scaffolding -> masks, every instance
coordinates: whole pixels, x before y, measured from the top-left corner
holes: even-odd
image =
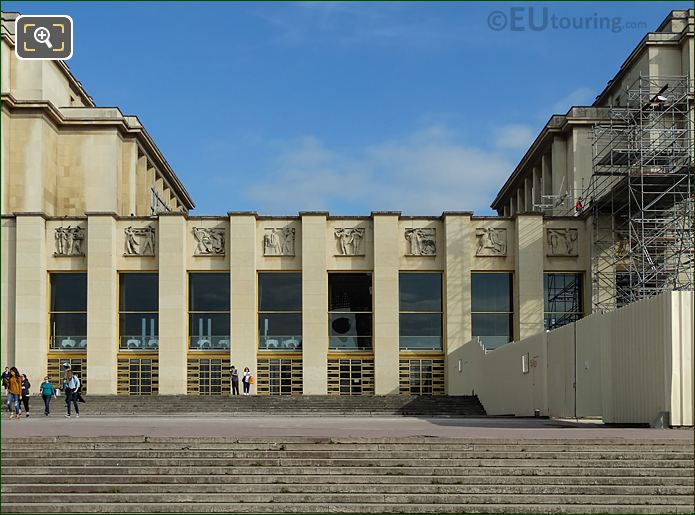
[[[625,92],[625,96],[618,106],[609,108],[609,120],[593,127],[593,168],[590,183],[584,194],[583,211],[588,210],[592,217],[592,290],[594,311],[608,311],[667,290],[693,289],[693,83],[685,76],[671,77],[640,76]]]

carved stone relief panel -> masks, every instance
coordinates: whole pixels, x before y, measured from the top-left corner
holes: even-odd
[[[550,256],[573,257],[578,256],[578,229],[574,228],[564,228],[560,229],[546,229],[547,255]]]
[[[196,240],[196,247],[194,253],[195,256],[225,256],[225,232],[224,228],[203,228],[193,227],[193,233]]]
[[[411,256],[432,256],[436,255],[436,228],[413,228],[405,230],[405,238],[408,242],[408,245],[406,255]]]
[[[283,228],[265,228],[263,239],[263,248],[264,256],[295,256],[295,241],[296,229],[292,227],[285,227]]]
[[[502,257],[507,255],[507,229],[503,228],[477,228],[476,231],[477,245],[476,252],[476,256],[495,256]]]
[[[151,226],[141,227],[137,227],[129,226],[124,229],[125,235],[125,256],[155,256],[155,228]]]
[[[66,257],[73,256],[84,256],[84,243],[85,232],[83,228],[76,226],[74,227],[68,226],[66,227],[60,227],[55,229],[54,237],[55,241],[55,249],[54,256]]]
[[[364,228],[336,228],[334,232],[337,248],[337,255],[346,256],[361,256],[365,255],[363,241],[365,230]]]

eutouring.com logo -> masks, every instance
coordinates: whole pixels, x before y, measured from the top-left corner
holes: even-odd
[[[554,13],[547,7],[540,8],[530,7],[512,7],[507,10],[495,10],[488,15],[487,22],[489,28],[495,31],[501,31],[505,30],[521,32],[527,31],[538,32],[549,30],[607,30],[617,34],[624,30],[647,29],[647,22],[636,22],[624,21],[622,17],[599,16],[596,12],[589,16],[561,16]]]

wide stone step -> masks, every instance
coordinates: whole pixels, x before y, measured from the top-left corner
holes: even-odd
[[[73,493],[63,499],[72,503],[130,503],[134,504],[149,503],[265,503],[320,503],[327,505],[342,503],[351,503],[452,504],[466,505],[471,504],[503,504],[518,501],[516,494],[414,494],[391,494],[359,493],[331,494],[293,493],[284,492],[279,494],[267,493],[262,494],[244,493],[145,493],[129,494],[99,493]],[[685,505],[692,501],[692,496],[610,495],[582,495],[560,494],[556,495],[530,494],[523,497],[526,504],[577,504],[600,505]],[[30,493],[8,493],[3,496],[6,503],[47,503],[55,499],[55,494]]]
[[[249,467],[285,467],[292,469],[307,467],[414,467],[514,467],[561,468],[578,466],[577,460],[559,457],[542,459],[461,459],[449,458],[431,459],[425,458],[413,460],[409,458],[399,459],[379,456],[370,458],[265,458],[261,457],[251,458],[186,458],[178,457],[144,459],[119,457],[111,458],[79,458],[79,468],[118,466],[125,468],[154,467],[226,467],[230,468]],[[640,467],[677,469],[682,468],[693,469],[692,460],[625,459],[617,460],[583,459],[580,464],[587,467],[624,468],[636,468]],[[18,467],[61,467],[65,465],[65,458],[3,458],[3,466]]]
[[[686,452],[642,451],[604,451],[600,450],[586,451],[534,451],[478,450],[474,451],[458,450],[381,450],[378,454],[380,461],[386,459],[409,460],[493,459],[556,460],[617,460],[621,461],[636,460],[662,460],[677,461],[682,460],[692,462],[694,454]],[[369,450],[323,450],[317,449],[285,450],[273,449],[251,450],[221,449],[176,449],[176,459],[203,459],[207,458],[228,459],[374,459],[375,453]],[[84,458],[89,459],[172,459],[172,453],[167,450],[132,449],[83,450],[70,449],[70,459]],[[20,459],[32,459],[37,455],[36,450],[26,449],[18,450],[10,448],[2,451],[3,459],[7,460]],[[46,449],[41,452],[40,459],[48,463],[55,459],[64,461],[66,449]]]
[[[416,475],[491,475],[526,475],[547,476],[567,475],[584,476],[588,475],[601,476],[645,476],[668,477],[674,476],[687,477],[692,476],[692,467],[665,468],[666,466],[657,468],[635,467],[589,467],[575,463],[574,466],[561,467],[555,466],[548,467],[524,466],[464,467],[438,466],[434,467],[412,466],[388,467],[384,466],[374,467],[354,466],[332,467],[302,467],[301,473],[306,474],[345,475],[349,474],[372,475],[393,475],[397,476]],[[187,475],[206,474],[210,475],[249,474],[276,475],[299,472],[283,466],[259,466],[245,467],[242,471],[239,467],[191,466],[154,467],[92,466],[57,466],[53,467],[37,466],[19,466],[3,465],[3,475],[18,474],[36,475],[47,474],[55,476],[89,474],[87,475],[108,474],[183,474]]]
[[[369,485],[404,484],[409,486],[420,485],[587,485],[622,486],[680,486],[693,487],[693,476],[673,476],[669,477],[649,476],[619,476],[615,477],[607,476],[594,477],[565,475],[561,476],[505,476],[473,475],[467,476],[421,475],[324,475],[295,474],[265,475],[261,474],[247,475],[200,475],[166,474],[131,474],[78,475],[70,476],[70,484],[107,485],[111,488],[121,485],[131,484],[144,485],[152,484],[177,485],[212,485],[243,484],[255,485],[282,484],[365,484]],[[3,476],[3,485],[40,485],[41,487],[56,484],[57,478],[49,474],[35,475],[20,474]]]
[[[693,486],[655,486],[643,485],[637,486],[615,485],[497,485],[484,484],[466,485],[410,484],[377,484],[371,483],[343,484],[315,482],[300,484],[248,484],[244,483],[212,484],[87,484],[62,483],[40,484],[30,482],[21,484],[2,484],[1,491],[5,494],[41,494],[106,493],[110,494],[133,493],[173,494],[188,493],[318,493],[359,493],[392,494],[396,493],[408,495],[417,494],[472,494],[563,495],[567,494],[580,495],[693,496]]]
[[[327,513],[326,505],[321,503],[239,503],[232,506],[226,503],[141,503],[137,504],[119,503],[68,503],[60,502],[59,513],[301,513]],[[552,514],[595,514],[614,513],[619,514],[692,513],[692,505],[602,505],[580,504],[554,504],[550,503],[539,505],[521,504],[517,498],[515,503],[493,504],[469,504],[464,507],[468,513],[523,513]],[[461,513],[462,509],[460,504],[444,504],[360,503],[343,503],[330,506],[330,513]],[[53,513],[57,512],[55,503],[4,503],[3,508],[4,513]]]

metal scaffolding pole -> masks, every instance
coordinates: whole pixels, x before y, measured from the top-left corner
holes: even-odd
[[[593,168],[590,184],[584,197],[593,219],[592,244],[592,270],[593,306],[595,311],[608,311],[667,290],[693,289],[693,86],[687,76],[665,77],[640,76],[626,92],[622,104],[611,108],[609,120],[593,128]]]

